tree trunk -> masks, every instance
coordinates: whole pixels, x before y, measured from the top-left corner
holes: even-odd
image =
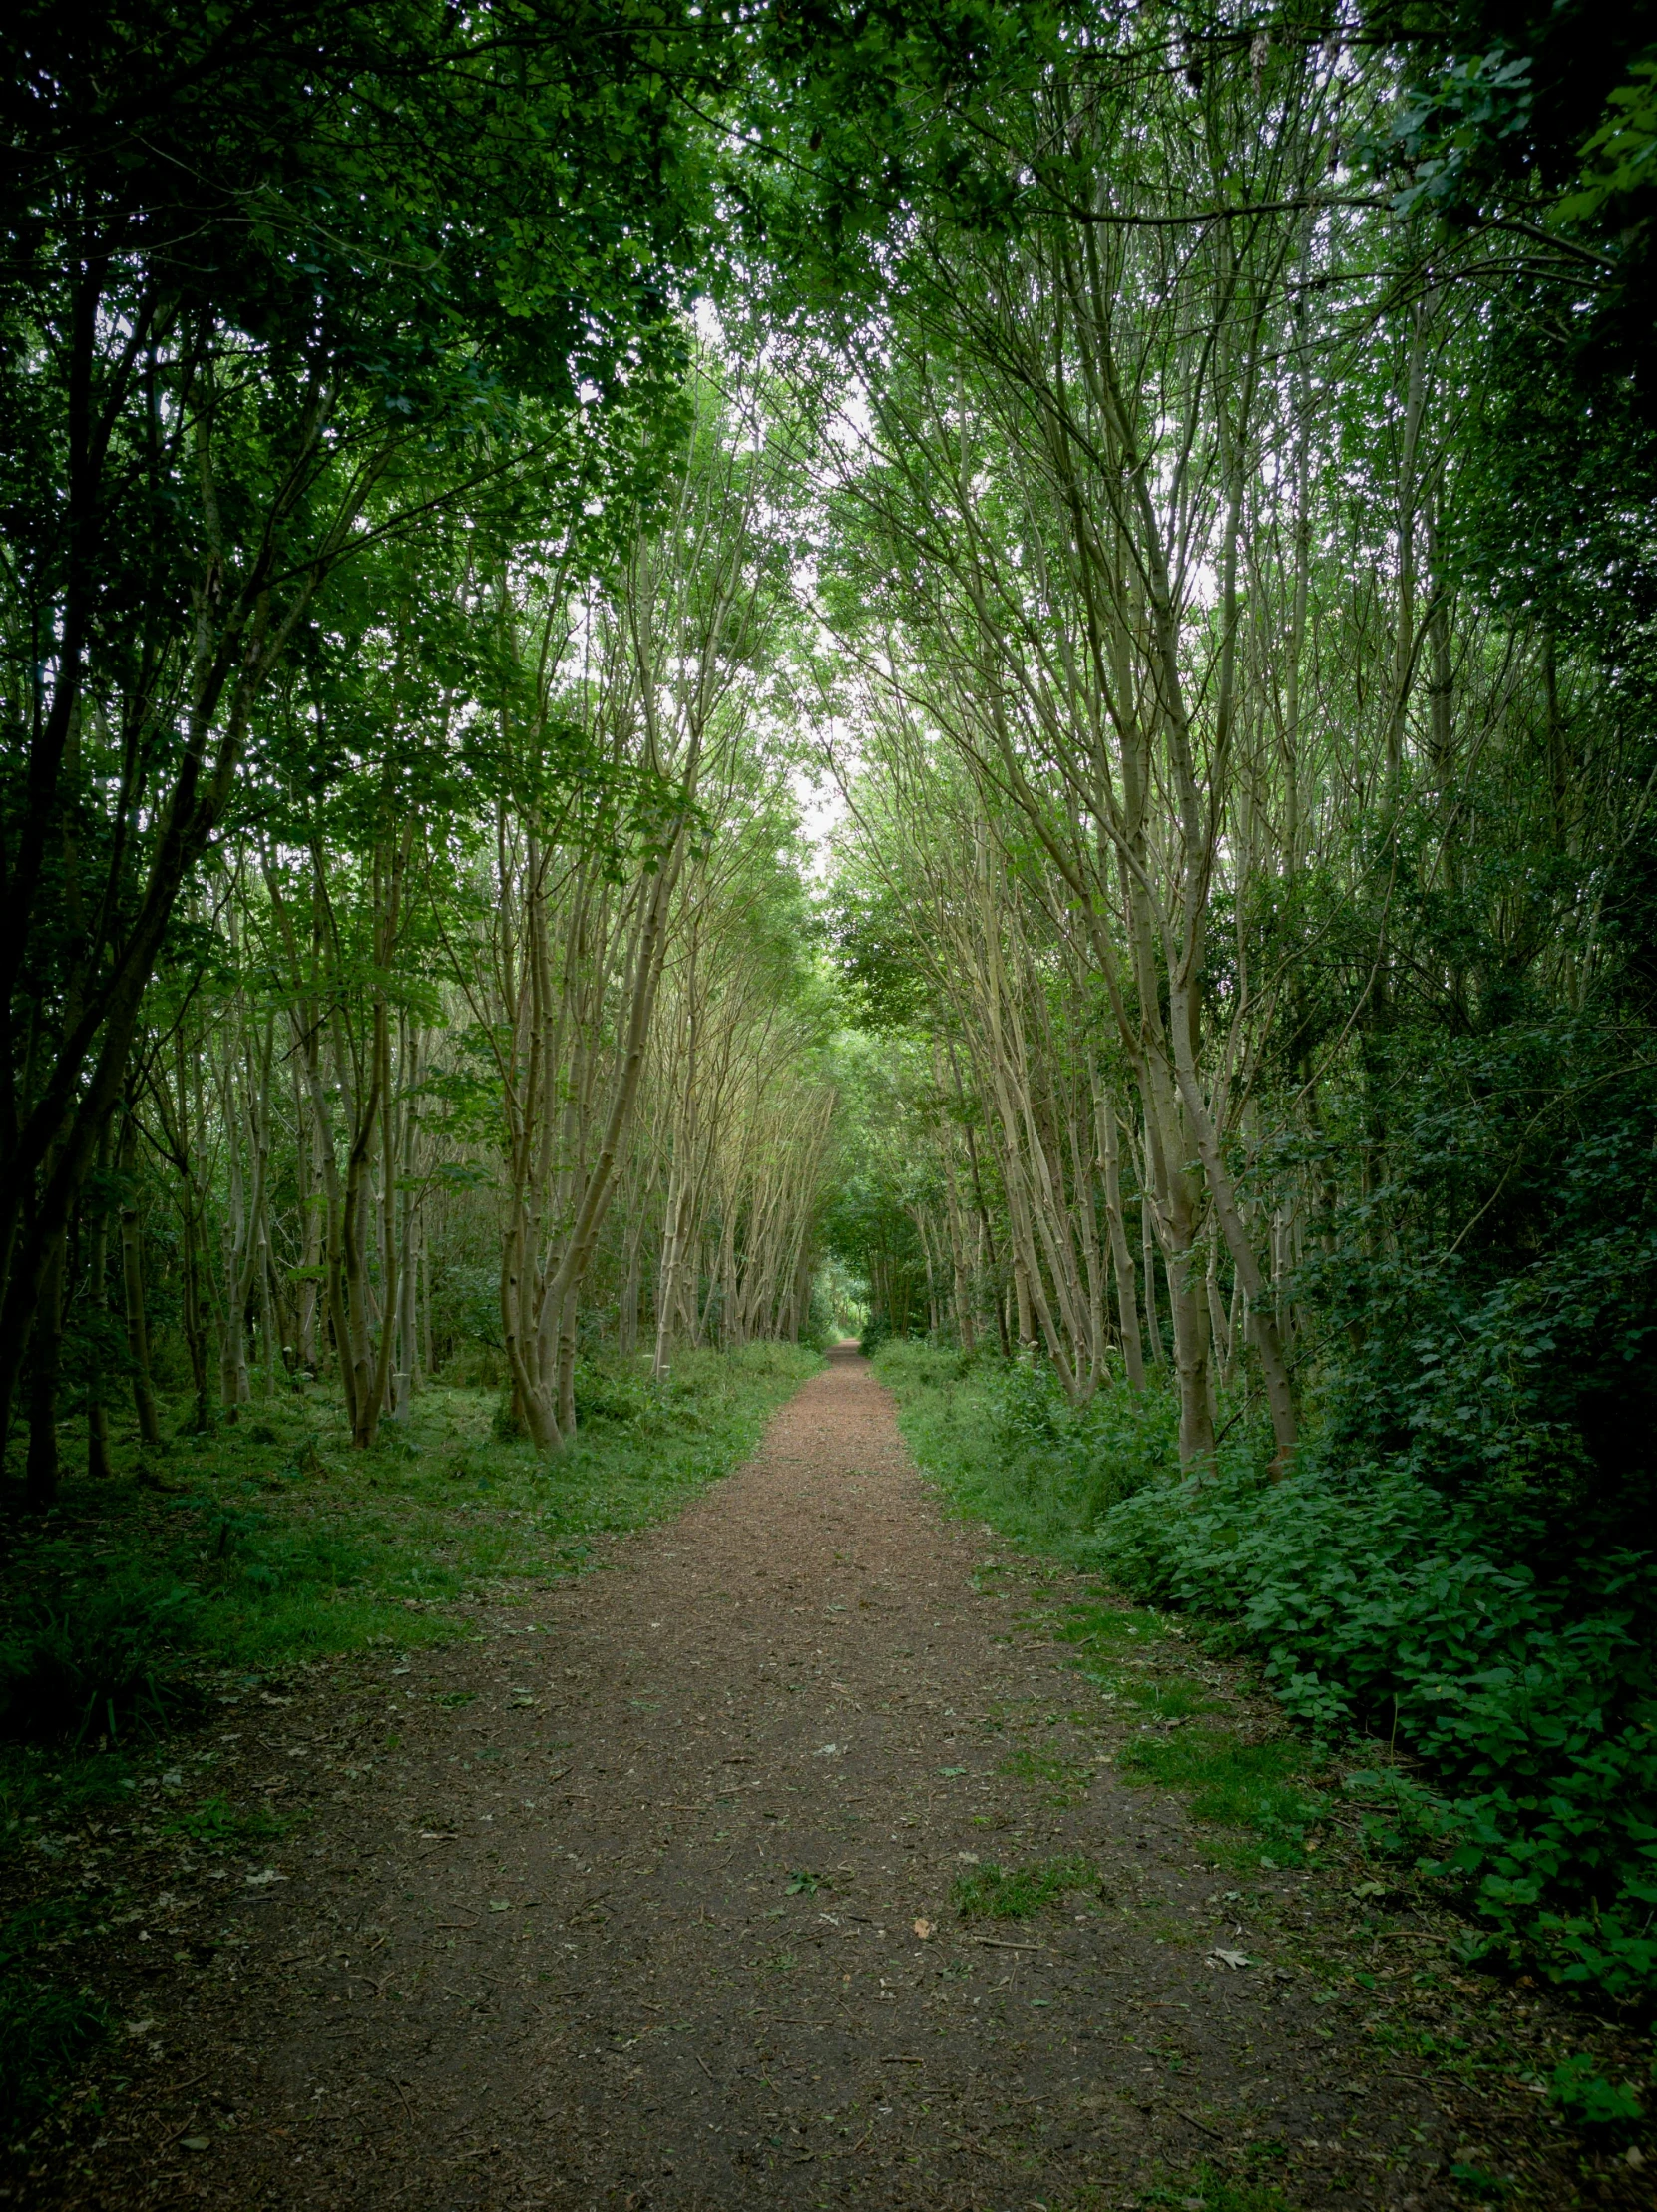
[[[118,1161],[122,1185],[120,1228],[126,1329],[136,1415],[142,1444],[148,1448],[160,1447],[162,1437],[153,1384],[144,1284],[142,1220],[138,1203],[138,1133],[133,1101],[129,1100],[123,1119]]]
[[[1095,1110],[1099,1142],[1099,1164],[1103,1174],[1108,1234],[1117,1292],[1117,1304],[1125,1370],[1130,1387],[1137,1391],[1144,1387],[1145,1375],[1134,1265],[1126,1234],[1120,1193],[1119,1134],[1115,1106],[1108,1093],[1095,1093]]]
[[[87,1292],[90,1325],[87,1376],[88,1476],[97,1482],[112,1478],[108,1409],[105,1396],[104,1332],[109,1320],[108,1278],[110,1130],[107,1120],[99,1139],[97,1159],[97,1213],[90,1240]]]
[[[25,1503],[31,1511],[45,1511],[55,1504],[59,1485],[59,1456],[57,1416],[62,1340],[66,1230],[59,1231],[48,1254],[30,1342],[31,1358],[28,1407],[30,1428],[25,1477]]]

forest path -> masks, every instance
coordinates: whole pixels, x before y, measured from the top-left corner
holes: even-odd
[[[214,1894],[216,1967],[194,1982],[169,1967],[144,1999],[155,2067],[56,2202],[112,2207],[188,2200],[231,2207],[757,2207],[1049,2208],[1159,2203],[1431,2206],[1462,2200],[1442,2176],[1468,2134],[1467,2089],[1376,2051],[1347,2005],[1318,2000],[1317,1938],[1354,1918],[1343,1890],[1301,1873],[1218,1874],[1214,1842],[1167,1792],[1115,1782],[1110,1749],[1138,1726],[1079,1676],[1051,1624],[1079,1583],[989,1552],[984,1531],[946,1520],[907,1458],[888,1397],[865,1362],[843,1347],[777,1416],[757,1457],[671,1523],[617,1545],[611,1568],[478,1614],[479,1640],[313,1676],[252,1758],[263,1776],[305,1773],[314,1808],[258,1873]],[[1028,1920],[962,1919],[950,1898],[978,1864],[1091,1860],[1098,1871]],[[1220,2177],[1260,2161],[1286,2196],[1229,2195]],[[1485,2127],[1522,2096],[1476,2092]]]

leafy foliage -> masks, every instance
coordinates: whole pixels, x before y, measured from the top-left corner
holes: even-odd
[[[1098,1557],[1136,1591],[1226,1621],[1265,1655],[1267,1674],[1290,1711],[1327,1734],[1362,1725],[1419,1756],[1433,1782],[1370,1775],[1363,1785],[1388,1807],[1371,1822],[1378,1842],[1419,1853],[1465,1890],[1497,1936],[1535,1949],[1555,1977],[1632,1992],[1657,1973],[1657,1945],[1647,1931],[1657,1896],[1657,1686],[1651,1667],[1657,1571],[1636,1553],[1588,1554],[1562,1574],[1492,1557],[1480,1513],[1445,1498],[1405,1471],[1371,1466],[1338,1479],[1308,1467],[1275,1487],[1247,1477],[1144,1492],[1113,1511],[1099,1530]]]
[[[1579,2126],[1598,2131],[1627,2127],[1643,2118],[1643,2106],[1630,2083],[1612,2084],[1599,2074],[1592,2058],[1579,2054],[1562,2061],[1554,2068],[1549,2088],[1552,2101]]]
[[[89,1736],[117,1742],[130,1733],[152,1733],[187,1722],[203,1709],[199,1690],[179,1672],[180,1654],[192,1645],[203,1623],[197,1590],[139,1571],[63,1579],[12,1615],[0,1640],[0,1735],[23,1741],[62,1741],[76,1747]]]

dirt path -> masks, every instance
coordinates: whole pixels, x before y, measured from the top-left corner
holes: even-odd
[[[306,1782],[315,1810],[249,1879],[161,1895],[144,1928],[121,1932],[144,1988],[132,2087],[110,2110],[104,2141],[50,2200],[92,2206],[570,2207],[1124,2207],[1163,2184],[1166,2203],[1227,2203],[1217,2175],[1260,2173],[1294,2206],[1462,2204],[1447,2162],[1509,2158],[1536,2103],[1507,2080],[1470,2089],[1378,2054],[1354,2008],[1328,1999],[1317,1945],[1355,1914],[1327,1878],[1216,1873],[1213,1842],[1166,1793],[1118,1785],[1107,1761],[1126,1729],[1025,1616],[1054,1595],[1026,1564],[997,1565],[984,1532],[945,1522],[906,1460],[886,1393],[845,1350],[777,1417],[761,1455],[672,1524],[617,1548],[614,1569],[482,1614],[476,1643],[313,1676],[292,1704],[236,1729],[249,1788]],[[963,1921],[950,1892],[967,1869],[1093,1860],[1101,1873],[1030,1921]],[[1426,1956],[1400,1939],[1371,1958],[1379,1989]]]

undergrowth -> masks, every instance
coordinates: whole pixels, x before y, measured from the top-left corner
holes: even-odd
[[[1347,1778],[1364,1803],[1370,1844],[1443,1881],[1485,1926],[1487,1949],[1538,1966],[1554,1980],[1649,2003],[1657,1987],[1657,1565],[1625,1548],[1541,1569],[1503,1553],[1489,1518],[1395,1465],[1331,1469],[1310,1450],[1286,1481],[1266,1481],[1257,1440],[1234,1432],[1216,1475],[1199,1485],[1182,1480],[1175,1461],[1173,1394],[1153,1384],[1139,1399],[1119,1385],[1082,1413],[1066,1407],[1049,1375],[895,1341],[881,1348],[877,1372],[895,1391],[910,1448],[959,1505],[1024,1547],[1107,1577],[1142,1602],[1195,1614],[1219,1647],[1258,1652],[1270,1686],[1314,1738],[1332,1742],[1365,1730],[1413,1756],[1414,1777],[1395,1764]],[[1192,1793],[1194,1812],[1294,1839],[1314,1813],[1293,1739],[1255,1747],[1195,1728],[1136,1746],[1126,1765]],[[1113,1689],[1146,1710],[1182,1718],[1155,1676],[1128,1684],[1117,1668]],[[1186,1713],[1200,1710],[1200,1686],[1188,1685]]]
[[[922,1464],[944,1481],[962,1511],[979,1514],[1019,1544],[1083,1566],[1092,1530],[1104,1512],[1137,1490],[1177,1469],[1177,1408],[1160,1393],[1135,1412],[1123,1393],[1110,1395],[1078,1415],[1051,1386],[1045,1371],[953,1353],[910,1340],[888,1339],[879,1344],[875,1369],[898,1396],[905,1436]]]
[[[105,2040],[113,2025],[106,2008],[83,1989],[66,1987],[41,1972],[36,1960],[43,1948],[77,1932],[78,1910],[73,1900],[55,1899],[36,1903],[0,1922],[0,2114],[9,2132],[26,2128],[53,2103],[58,2086],[72,2067]]]

